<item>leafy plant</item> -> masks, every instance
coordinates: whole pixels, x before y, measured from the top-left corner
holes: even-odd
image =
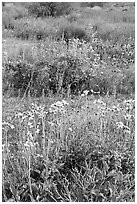
[[[68,14],[70,11],[70,7],[69,3],[62,2],[58,3],[54,2],[43,2],[39,3],[31,3],[28,8],[29,13],[35,16],[35,17],[39,17],[54,16],[52,17],[60,16],[64,14]]]

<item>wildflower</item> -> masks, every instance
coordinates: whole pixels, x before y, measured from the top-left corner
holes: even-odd
[[[132,119],[136,119],[135,118],[133,115],[127,114],[125,115],[124,116],[125,120],[132,121]]]
[[[84,94],[81,94],[82,97],[87,96],[89,92],[88,90],[84,90],[83,93]]]
[[[35,144],[31,141],[29,141],[27,140],[24,145],[26,148],[32,148],[36,146],[36,142]]]
[[[43,158],[43,155],[37,154],[36,153],[36,157],[40,157]]]
[[[15,127],[15,126],[7,122],[3,122],[2,125],[4,125],[8,126],[12,129],[16,128]]]
[[[109,111],[107,112],[112,111],[112,109],[107,107],[106,106],[106,111]]]
[[[96,100],[92,103],[96,104],[97,104],[97,103],[101,105],[106,106],[106,103],[105,103],[99,99],[97,100]]]
[[[125,133],[131,134],[131,131],[129,130],[124,130]]]
[[[56,125],[52,122],[48,122],[48,124],[52,127],[54,127]]]
[[[37,128],[36,133],[39,134],[40,133],[40,129]]]
[[[26,147],[30,147],[30,145],[29,141],[25,141],[27,142],[23,145]]]
[[[64,100],[61,101],[59,101],[51,105],[49,109],[49,112],[52,113],[56,114],[57,112],[64,113],[66,112],[64,106],[69,104]]]
[[[15,128],[14,125],[11,124],[10,126],[12,130],[13,129]]]
[[[62,100],[62,103],[65,105],[69,105],[69,103],[68,103],[64,100]]]
[[[54,106],[62,107],[63,105],[63,103],[59,101],[54,104],[53,105]],[[52,108],[52,104],[51,106]]]
[[[123,128],[124,126],[125,125],[121,122],[117,122],[117,124],[116,122],[118,130],[119,128]]]
[[[70,131],[72,131],[72,128],[70,127],[67,129]]]
[[[28,126],[31,128],[33,128],[33,124],[30,122],[28,122]]]
[[[117,125],[118,130],[120,128],[126,130],[124,131],[129,131],[130,133],[130,128],[129,127],[124,125],[123,122],[118,122],[116,123]]]
[[[23,112],[22,114],[21,112],[17,114],[18,117],[22,117],[23,116]]]
[[[113,111],[120,111],[120,109],[116,106],[113,105],[112,108]]]
[[[4,152],[5,148],[5,144],[2,144],[2,152]]]

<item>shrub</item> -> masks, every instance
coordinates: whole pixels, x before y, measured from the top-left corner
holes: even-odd
[[[54,16],[52,17],[60,16],[64,14],[69,14],[70,12],[70,7],[69,3],[62,2],[58,3],[54,2],[43,2],[39,3],[31,3],[28,8],[29,13],[35,16],[35,17],[39,17]]]
[[[28,15],[27,11],[23,6],[17,5],[19,6],[13,5],[11,6],[7,6],[9,7],[4,6],[2,13],[2,23],[3,29],[9,29],[13,30],[16,23],[15,24],[15,20],[24,18],[25,17]]]
[[[16,23],[14,27],[14,31],[13,32],[15,37],[20,38],[23,40],[29,40],[27,39],[34,40],[43,40],[48,37],[50,36],[54,36],[55,34],[55,28],[51,25],[46,22],[47,21],[41,21],[40,19],[36,19],[38,20],[32,18],[28,19],[25,18],[21,20],[16,20]]]
[[[76,13],[72,13],[70,14],[65,18],[71,23],[77,21],[78,21],[81,15]]]
[[[14,96],[18,96],[19,91],[19,89],[22,96],[23,94],[26,90],[31,78],[31,67],[30,65],[20,61],[21,62],[17,62],[18,61],[14,62],[10,62],[7,64],[6,62],[5,65],[4,72],[6,72],[3,77],[3,84],[8,84],[6,85],[5,85],[5,89],[13,87],[11,88],[13,89],[12,91],[14,92],[12,92]],[[6,91],[4,90],[3,90],[4,92]]]
[[[15,24],[14,21],[14,17],[10,15],[6,12],[3,11],[2,16],[2,25],[3,29],[13,29]]]
[[[2,32],[2,38],[5,38],[3,39],[8,38],[13,38],[14,37],[13,32],[13,30],[3,29]]]
[[[63,38],[66,42],[68,46],[69,42],[69,40],[74,39],[78,39],[82,41],[84,40],[85,41],[89,41],[90,39],[85,30],[81,28],[74,24],[69,24],[71,25],[60,27],[56,34],[58,39],[59,39]]]
[[[118,84],[117,89],[118,93],[125,94],[134,93],[135,91],[135,68],[132,64],[129,68],[123,71],[123,77],[121,81],[122,82]]]
[[[103,7],[105,3],[103,2],[85,2],[80,4],[82,5],[80,6],[85,7],[92,7],[96,6]]]
[[[20,19],[28,16],[28,14],[27,10],[22,4],[18,4],[18,5],[13,4],[13,5],[7,7],[6,5],[3,9],[4,14],[5,13],[10,17],[14,18],[16,21],[16,19]]]
[[[123,42],[123,38],[127,38],[128,40],[132,35],[132,38],[135,38],[135,28],[133,24],[119,23],[116,24],[112,23],[105,23],[105,25],[101,23],[97,23],[93,26],[96,26],[96,29],[98,33],[99,37],[100,38],[104,41],[110,41],[112,40],[114,42],[118,42],[122,40]]]
[[[23,50],[19,50],[19,55],[14,59],[18,62],[19,59],[26,60],[26,65],[22,65],[19,61],[20,66],[25,68],[24,74],[27,78],[28,72],[26,68],[27,63],[31,63],[31,67],[35,67],[34,72],[34,77],[31,82],[31,86],[29,85],[32,95],[35,95],[35,91],[37,96],[42,94],[43,89],[46,95],[50,91],[55,94],[65,92],[63,93],[67,93],[70,88],[70,93],[74,95],[81,94],[84,90],[88,90],[90,94],[94,93],[103,94],[109,93],[112,94],[116,91],[117,93],[126,94],[134,93],[135,89],[135,85],[134,68],[128,70],[128,67],[134,64],[135,53],[134,52],[134,41],[132,38],[124,41],[124,43],[114,44],[110,41],[111,42],[104,42],[100,39],[92,39],[92,44],[85,41],[82,41],[78,39],[71,39],[68,43],[68,48],[64,42],[65,41],[58,41],[51,39],[48,40],[44,43],[38,44],[37,46]],[[7,60],[5,66],[12,70],[11,66]],[[14,65],[17,73],[19,71],[18,67],[14,61],[13,66],[14,68]],[[5,71],[5,75],[9,71]],[[20,77],[17,81],[21,81]],[[26,82],[25,88],[28,86]],[[16,90],[20,88],[16,86]],[[27,56],[28,51],[30,55]],[[10,75],[9,78],[10,81]]]

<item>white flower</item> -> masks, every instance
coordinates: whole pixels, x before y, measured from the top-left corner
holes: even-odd
[[[34,125],[30,122],[28,122],[28,125],[31,129],[33,126]]]
[[[54,104],[56,106],[62,107],[63,105],[63,103],[59,101]]]
[[[82,94],[80,95],[83,97],[88,95],[89,91],[88,90],[84,90]]]
[[[126,133],[131,134],[131,131],[129,130],[125,130]]]
[[[26,147],[30,147],[30,145],[29,141],[25,141],[27,142],[23,145]]]
[[[34,147],[35,146],[33,142],[29,141],[25,141],[27,142],[23,145],[26,147],[31,148],[29,147]]]
[[[96,100],[92,103],[96,104],[97,104],[97,103],[101,105],[106,106],[106,103],[105,103],[99,99],[97,100]]]
[[[130,128],[127,126],[125,126],[122,122],[118,122],[116,123],[118,127],[117,126],[118,129],[121,128],[125,130],[126,131],[130,132]]]
[[[72,128],[70,127],[67,129],[70,131],[72,131]]]
[[[124,115],[125,120],[132,121],[133,116],[129,114],[125,114],[127,115]]]
[[[12,125],[10,125],[11,129],[14,129],[14,125],[10,124]]]
[[[62,100],[63,104],[65,105],[69,105],[69,103],[64,100]]]
[[[38,135],[40,133],[40,129],[37,129],[36,132]]]
[[[48,124],[52,127],[54,127],[56,125],[52,122],[48,122]]]
[[[119,128],[123,128],[124,126],[125,125],[121,122],[117,122],[117,124],[116,122],[118,130]]]
[[[2,144],[2,153],[5,149],[5,144]]]
[[[117,106],[113,105],[112,107],[113,111],[120,111],[120,110]]]
[[[7,122],[3,122],[2,125],[6,125],[10,127],[12,129],[16,128],[15,127],[15,126]]]
[[[23,116],[23,112],[22,114],[21,112],[17,114],[18,117],[22,117]]]

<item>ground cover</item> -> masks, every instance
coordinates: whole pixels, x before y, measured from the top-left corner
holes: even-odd
[[[66,10],[66,5],[48,4],[36,5],[15,3],[3,4],[3,20],[2,81],[3,85],[2,126],[2,200],[8,202],[106,202],[135,202],[135,99],[135,54],[134,5],[112,3],[80,5],[72,2],[70,11]],[[60,7],[64,8],[62,16],[58,16]],[[35,11],[36,7],[42,9]],[[49,8],[54,9],[53,13]],[[48,6],[46,11],[44,6]]]

